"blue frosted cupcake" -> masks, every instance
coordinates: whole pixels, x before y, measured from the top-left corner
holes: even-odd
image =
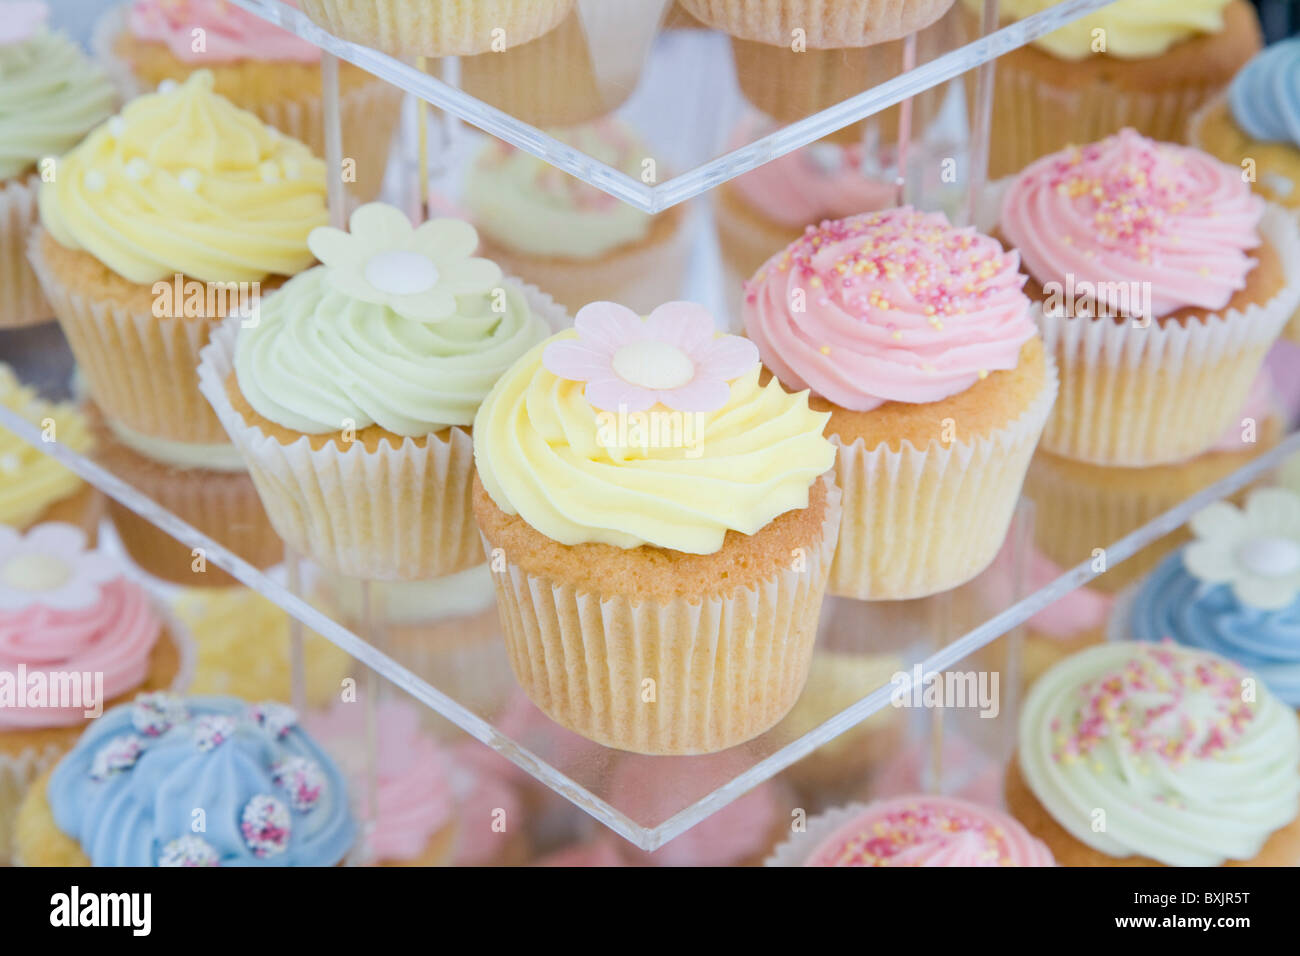
[[[1153,642],[1169,639],[1179,644],[1214,652],[1258,674],[1274,695],[1292,707],[1300,707],[1300,496],[1282,489],[1271,488],[1255,491],[1242,509],[1221,501],[1197,515],[1190,524],[1196,540],[1167,557],[1139,586],[1112,629],[1112,636]]]
[[[357,831],[340,771],[322,749],[297,726],[294,710],[278,703],[254,705],[229,697],[185,698],[159,693],[145,695],[98,718],[69,754],[33,785],[20,812],[16,834],[16,857],[21,865],[75,866],[332,866],[341,862],[353,844]]]

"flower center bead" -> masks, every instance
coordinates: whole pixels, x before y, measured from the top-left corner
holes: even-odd
[[[400,296],[419,294],[431,290],[440,279],[438,270],[430,259],[418,253],[406,251],[389,251],[372,256],[365,266],[365,279],[376,289],[386,294]]]
[[[1246,570],[1262,577],[1283,577],[1294,573],[1300,569],[1300,545],[1290,539],[1278,537],[1260,537],[1245,542],[1237,548],[1236,555],[1237,559]]]
[[[55,556],[42,554],[28,554],[12,559],[0,568],[0,582],[16,591],[37,592],[53,590],[63,585],[71,578],[72,570],[65,562]]]
[[[622,346],[612,357],[612,367],[615,373],[627,383],[643,388],[654,390],[671,390],[687,385],[695,377],[695,367],[690,357],[675,345],[657,341],[644,341]]]

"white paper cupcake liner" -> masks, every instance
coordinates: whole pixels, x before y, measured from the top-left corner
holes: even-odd
[[[40,182],[38,174],[0,184],[0,329],[33,325],[53,319],[54,314],[42,291],[39,281],[27,259],[28,235],[39,219],[37,200]]]
[[[225,386],[232,370],[240,319],[233,317],[216,330],[201,356],[198,386],[245,460],[274,529],[287,544],[332,571],[352,577],[379,580],[411,580],[449,575],[485,561],[472,513],[473,441],[466,429],[453,426],[446,441],[431,436],[422,446],[407,437],[397,447],[383,440],[373,452],[357,441],[343,449],[332,441],[315,450],[305,434],[287,446],[246,422],[231,402]],[[509,280],[523,293],[532,310],[557,329],[568,323],[567,314],[536,288]]]
[[[844,518],[829,584],[830,594],[866,600],[900,600],[918,598],[957,587],[975,577],[993,561],[1005,538],[1029,463],[1058,392],[1058,376],[1049,351],[1045,355],[1046,382],[1032,403],[1012,423],[973,441],[943,445],[935,440],[922,450],[905,441],[896,452],[886,442],[870,450],[861,438],[845,446],[835,434],[830,437],[837,446],[836,475],[844,497]]]
[[[830,473],[822,478],[829,493],[820,538],[809,548],[804,569],[783,568],[755,586],[738,588],[726,596],[683,596],[668,600],[638,600],[626,595],[601,595],[524,571],[506,555],[507,569],[495,575],[501,618],[512,669],[525,694],[554,721],[607,747],[647,754],[699,754],[716,752],[750,740],[777,724],[792,708],[806,683],[828,571],[838,535],[841,496]],[[642,700],[646,680],[654,680],[655,702]]]
[[[1040,306],[1035,309],[1046,343],[1060,365],[1061,395],[1042,437],[1042,447],[1061,456],[1095,464],[1135,467],[1181,462],[1212,447],[1244,403],[1267,352],[1300,304],[1300,229],[1289,214],[1270,203],[1260,224],[1260,232],[1280,256],[1287,284],[1268,302],[1209,316],[1206,321],[1153,323],[1144,328],[1109,320],[1047,315]]]
[[[868,46],[900,38],[920,30],[937,20],[952,6],[953,0],[837,0],[833,3],[822,0],[679,0],[682,7],[697,20],[733,35],[774,45],[790,46],[795,28],[803,30],[808,48],[825,49]]]

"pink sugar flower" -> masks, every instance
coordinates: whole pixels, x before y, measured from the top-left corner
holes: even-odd
[[[38,0],[22,0],[18,2],[6,4],[0,21],[0,47],[21,43],[33,37],[45,24],[50,13],[47,4]]]
[[[543,366],[562,379],[585,382],[584,397],[595,407],[609,411],[646,411],[658,403],[680,412],[711,412],[725,406],[730,397],[730,382],[752,370],[759,362],[757,347],[749,340],[733,335],[717,335],[710,312],[701,305],[678,301],[659,306],[644,320],[629,308],[608,302],[596,302],[581,308],[575,319],[576,338],[566,338],[549,344],[543,354]]]

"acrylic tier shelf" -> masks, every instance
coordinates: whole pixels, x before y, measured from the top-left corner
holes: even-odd
[[[730,38],[715,30],[663,28],[671,0],[579,0],[571,19],[538,40],[501,52],[414,64],[336,37],[281,0],[232,0],[243,7],[445,111],[647,212],[657,212],[712,189],[722,182],[921,94],[1108,4],[1114,0],[1068,0],[981,36],[981,26],[959,3],[941,21],[903,40],[866,49],[795,54]],[[669,116],[673,122],[672,138],[647,138],[660,161],[648,178],[630,175],[565,142],[554,130],[573,121],[573,114],[546,101],[546,84],[556,84],[555,104],[588,88],[620,117],[641,128]],[[825,82],[834,103],[814,97],[811,105],[783,107],[778,126],[739,141],[727,138],[748,89],[790,67],[794,55],[821,59],[833,78]],[[537,70],[546,63],[565,64],[565,70]],[[671,44],[673,57],[650,55]],[[719,60],[733,65],[718,78]]]
[[[464,656],[408,654],[382,625],[357,620],[356,602],[330,601],[329,587],[313,587],[310,566],[262,571],[171,514],[93,457],[80,456],[57,442],[43,442],[40,430],[0,405],[0,423],[191,549],[202,548],[207,560],[284,608],[289,614],[412,697],[496,751],[603,824],[644,849],[657,848],[754,787],[890,706],[896,669],[912,675],[943,671],[1015,628],[1033,614],[1098,576],[1088,561],[1044,587],[1029,591],[1025,569],[1033,518],[1033,504],[1023,503],[999,561],[970,584],[951,592],[918,601],[870,603],[831,598],[824,607],[814,667],[859,662],[840,671],[832,693],[812,684],[791,716],[758,739],[719,754],[693,757],[644,757],[607,749],[560,728],[529,704],[514,685],[502,640],[480,642]],[[1251,483],[1300,448],[1300,431],[1232,475],[1212,485],[1120,541],[1106,543],[1105,556],[1109,569],[1182,525],[1196,510]],[[67,394],[71,361],[55,324],[34,330],[0,333],[0,355],[17,366],[20,375],[52,397]],[[1006,674],[1002,686],[1003,719],[1015,714],[1014,676]],[[620,780],[641,780],[635,789],[618,789]],[[653,793],[646,793],[645,780],[656,781]],[[285,581],[309,582],[295,589]]]

